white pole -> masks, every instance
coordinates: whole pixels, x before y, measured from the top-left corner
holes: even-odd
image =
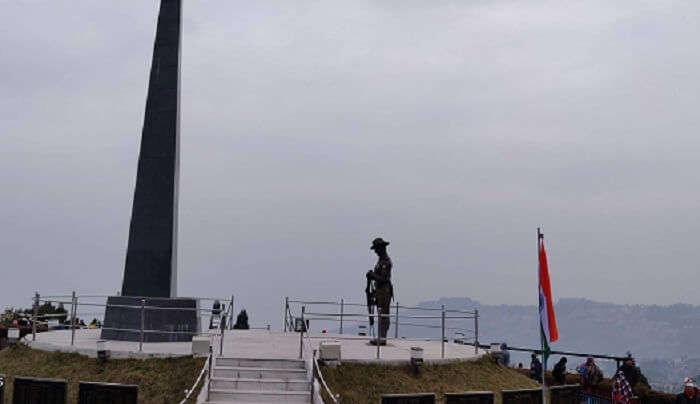
[[[222,357],[223,355],[223,349],[225,333],[225,328],[223,323],[221,323],[219,328],[220,328],[221,337],[220,338],[220,348],[219,357]]]
[[[475,350],[475,355],[478,355],[479,341],[479,330],[478,323],[479,313],[478,309],[475,309],[474,314],[474,338],[475,342],[474,346]]]
[[[229,308],[229,315],[228,322],[229,322],[228,326],[229,330],[232,330],[233,324],[234,308],[234,304],[235,296],[233,295],[231,295],[231,300]]]
[[[376,344],[377,348],[376,353],[376,359],[380,359],[380,352],[381,338],[380,340],[382,321],[382,317],[380,313],[379,307],[377,305],[376,315],[377,313],[377,331],[375,335],[376,337]]]
[[[340,334],[343,334],[343,330],[344,304],[344,300],[345,299],[341,298],[340,307]]]
[[[145,317],[145,310],[146,300],[142,298],[141,303],[141,320],[140,333],[139,348],[139,352],[142,352],[143,345],[144,339]]]
[[[399,331],[399,303],[397,300],[396,304],[395,319],[395,339],[398,339]]]
[[[302,306],[301,311],[301,317],[302,327],[300,331],[300,344],[299,355],[299,359],[303,359],[303,336],[305,329],[306,331],[305,314],[305,306]]]
[[[74,345],[75,335],[76,319],[77,311],[76,305],[77,301],[76,292],[72,290],[71,307],[71,346],[73,346]]]
[[[287,297],[285,297],[284,312],[284,332],[287,332],[288,328],[287,326],[288,324],[289,298]]]
[[[36,334],[38,317],[38,313],[40,302],[40,295],[37,290],[37,292],[35,292],[34,303],[33,313],[32,324],[32,340],[36,342]]]
[[[443,358],[444,360],[445,354],[445,305],[441,305],[441,330],[442,328],[441,337],[441,358]]]

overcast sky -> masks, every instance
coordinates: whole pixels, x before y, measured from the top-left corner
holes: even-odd
[[[282,296],[363,301],[364,273],[375,264],[369,242],[379,235],[390,241],[397,300],[409,304],[442,296],[467,296],[486,303],[536,304],[536,227],[545,229],[554,298],[580,296],[617,303],[700,303],[700,232],[698,162],[700,119],[700,4],[696,1],[480,1],[448,0],[256,1],[190,0],[185,3],[182,59],[179,295],[235,296],[256,323],[280,323]],[[121,285],[158,4],[155,0],[104,1],[0,0],[0,257],[0,306],[29,305],[31,293],[115,293]]]

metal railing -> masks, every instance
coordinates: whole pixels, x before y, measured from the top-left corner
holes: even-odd
[[[310,321],[339,321],[339,333],[344,334],[343,326],[347,316],[352,319],[359,317],[366,318],[368,323],[371,315],[379,329],[383,318],[395,318],[395,329],[394,338],[398,338],[399,319],[410,319],[421,320],[440,319],[440,326],[435,326],[423,324],[414,325],[441,329],[441,357],[445,358],[446,329],[463,330],[453,327],[446,327],[446,320],[474,320],[474,326],[475,354],[478,354],[478,310],[469,311],[448,309],[443,305],[440,309],[417,307],[402,306],[397,303],[392,307],[396,310],[394,314],[364,313],[349,313],[345,312],[345,307],[367,307],[363,304],[347,303],[342,298],[340,302],[320,301],[312,301],[290,300],[287,296],[285,299],[283,327],[285,332],[299,328],[299,359],[303,359],[310,354],[310,359],[312,366],[311,395],[313,400],[315,392],[315,377],[319,380],[320,384],[333,403],[338,403],[339,396],[335,395],[327,384],[318,363],[317,350],[311,346]],[[306,305],[316,306],[323,305],[338,306],[338,312],[334,313],[312,312],[307,312]],[[398,310],[413,311],[439,311],[441,315],[401,315]],[[381,359],[381,342],[377,331],[374,338],[377,350],[376,357]],[[300,304],[300,317],[295,317],[290,304]],[[297,318],[300,323],[300,328],[294,323]],[[363,320],[352,320],[356,322],[363,322]],[[373,339],[368,335],[368,339]]]
[[[310,361],[312,366],[311,377],[311,401],[313,404],[316,391],[315,390],[315,379],[318,378],[322,387],[324,388],[327,394],[334,403],[339,403],[338,398],[339,396],[333,393],[327,384],[324,378],[320,367],[318,363],[317,352],[319,352],[311,347],[310,335],[307,328],[305,327],[299,331],[300,335],[300,345],[299,358],[300,360],[304,358],[304,352],[311,353]],[[304,316],[305,310],[305,306],[301,306],[301,323],[306,325]],[[303,337],[306,332],[306,341]]]
[[[612,404],[612,399],[603,397],[598,395],[586,392],[583,390],[579,390],[578,397],[578,401],[582,404]],[[632,402],[631,404],[637,404]]]
[[[364,312],[360,314],[358,308],[365,310],[366,305],[357,303],[349,303],[342,299],[338,301],[308,301],[291,299],[287,296],[284,301],[283,314],[284,312],[283,327],[285,332],[297,330],[300,325],[295,323],[300,319],[302,329],[306,330],[311,321],[325,323],[337,324],[339,334],[344,334],[345,323],[366,324],[367,339],[374,340],[377,348],[377,359],[381,358],[381,348],[382,343],[379,339],[379,332],[374,332],[372,321],[380,330],[380,324],[384,319],[393,320],[394,330],[394,339],[399,339],[401,327],[418,327],[441,330],[441,358],[445,358],[445,343],[447,339],[447,332],[452,331],[463,336],[462,339],[468,339],[473,341],[475,348],[475,354],[478,354],[479,342],[479,310],[462,310],[448,309],[443,305],[439,308],[435,308],[408,306],[401,306],[398,302],[391,306],[395,313],[384,314]],[[324,312],[320,310],[310,312],[306,310],[307,306],[330,306],[336,309],[332,312]],[[472,325],[472,329],[447,325],[449,321],[467,322]],[[300,306],[301,316],[294,316],[293,305]],[[439,320],[439,324],[428,324],[429,320]],[[439,315],[427,314],[421,314],[424,312],[434,313],[439,311]],[[419,338],[423,340],[431,340],[428,338]],[[463,337],[467,335],[473,335],[473,337]],[[300,358],[302,351],[300,346]]]
[[[554,350],[550,350],[548,355],[553,355],[572,356],[584,358],[592,357],[591,358],[614,361],[616,362],[616,368],[619,369],[621,363],[628,359],[634,358],[629,350],[626,356],[617,356],[604,354],[588,353]],[[526,352],[541,355],[543,351],[541,348],[527,348],[508,346],[502,349],[510,351]],[[456,341],[459,343],[465,345],[474,346],[477,348],[490,349],[491,345],[476,344],[472,342],[462,341]]]
[[[81,316],[89,316],[95,318],[103,318],[104,312],[95,312],[95,308],[123,308],[140,310],[140,328],[132,329],[108,327],[98,327],[105,330],[132,332],[139,334],[139,352],[142,352],[146,334],[152,333],[167,334],[180,334],[210,336],[220,336],[220,352],[223,352],[223,331],[220,326],[215,330],[185,330],[170,331],[146,329],[145,320],[147,311],[197,311],[198,323],[203,324],[209,323],[202,321],[218,314],[227,320],[231,327],[232,325],[234,295],[230,300],[210,297],[192,297],[198,302],[197,307],[188,308],[174,307],[162,307],[150,305],[146,305],[147,301],[158,300],[178,300],[178,298],[148,297],[128,297],[140,299],[140,305],[108,304],[106,300],[110,295],[79,295],[74,291],[69,295],[55,295],[43,296],[37,291],[33,297],[33,310],[31,318],[27,318],[32,323],[32,341],[36,341],[37,325],[49,323],[43,319],[67,316],[70,320],[67,325],[71,331],[70,342],[71,347],[75,345],[75,331],[84,327],[77,322]],[[70,309],[68,313],[62,314],[39,314],[39,309],[43,303],[69,305]],[[226,310],[199,307],[201,302],[213,302],[215,301],[229,305]],[[92,312],[79,312],[80,307],[91,307]],[[95,302],[94,299],[104,299],[104,302]],[[85,301],[80,299],[85,299],[93,301]]]

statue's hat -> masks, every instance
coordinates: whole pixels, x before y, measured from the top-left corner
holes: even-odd
[[[386,241],[381,238],[375,238],[372,242],[371,250],[375,250],[376,248],[388,246],[390,243]]]

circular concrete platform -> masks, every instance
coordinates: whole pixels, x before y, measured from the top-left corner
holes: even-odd
[[[305,341],[306,346],[316,350],[323,341],[340,342],[342,361],[394,363],[405,363],[409,360],[411,347],[419,347],[423,349],[424,359],[426,363],[440,363],[474,359],[485,352],[481,351],[476,355],[473,347],[449,342],[445,342],[445,358],[441,357],[441,341],[435,341],[400,339],[389,339],[387,345],[380,347],[380,359],[376,359],[377,353],[377,346],[369,345],[366,337],[362,337],[336,334],[312,334]],[[226,330],[223,341],[223,356],[227,357],[273,359],[298,359],[300,342],[298,333],[288,333],[263,330]],[[96,358],[96,344],[100,337],[100,329],[76,329],[74,345],[71,345],[71,330],[63,330],[38,333],[35,342],[30,334],[25,337],[25,343],[32,348],[50,351],[74,352]],[[139,352],[139,342],[109,341],[108,345],[112,358],[136,358],[140,359],[188,356],[192,354],[192,342],[145,343]],[[219,336],[210,336],[214,352],[217,356],[222,344]]]

